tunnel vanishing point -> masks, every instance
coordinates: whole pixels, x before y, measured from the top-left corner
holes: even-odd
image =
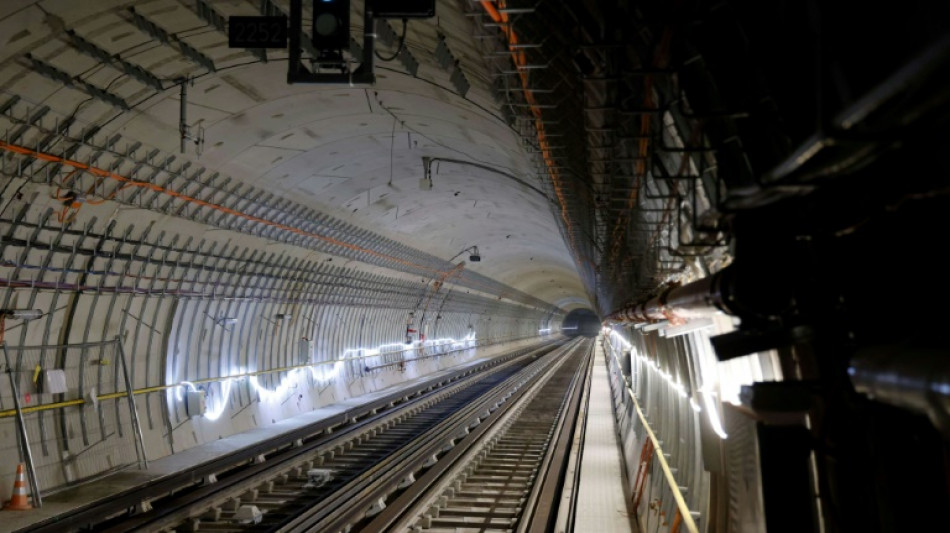
[[[944,338],[950,170],[946,157],[950,111],[950,4],[913,1],[877,7],[865,3],[617,0],[9,0],[0,3],[0,496],[0,531],[187,531],[255,527],[262,531],[462,531],[474,522],[485,531],[887,532],[946,529],[941,513],[950,503],[950,351]],[[506,472],[524,482],[524,494],[481,509],[471,492],[502,499],[489,482]],[[546,424],[534,463],[535,435],[519,434],[517,458],[492,458],[520,431]],[[617,497],[618,514],[596,509],[597,491]],[[609,480],[589,477],[599,459]]]

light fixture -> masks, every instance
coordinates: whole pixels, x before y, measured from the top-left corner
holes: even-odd
[[[351,3],[347,0],[324,0],[313,4],[312,42],[314,47],[322,52],[331,51],[337,51],[348,48],[350,38],[349,17]]]
[[[292,318],[292,314],[288,313],[279,313],[275,314],[275,319],[280,321],[289,320]]]
[[[239,320],[235,317],[220,317],[214,320],[219,325],[223,326],[236,324]]]
[[[0,317],[29,321],[43,317],[43,311],[36,309],[8,309],[4,310],[0,310]]]
[[[458,257],[464,253],[469,251],[469,261],[474,262],[480,262],[481,258],[480,252],[476,244],[475,245],[464,249],[450,259],[449,262],[451,262]]]

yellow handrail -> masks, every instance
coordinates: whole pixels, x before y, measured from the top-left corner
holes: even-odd
[[[273,373],[290,371],[294,370],[363,359],[371,357],[377,357],[402,353],[419,348],[415,347],[408,349],[373,355],[364,355],[357,357],[324,361],[242,373],[231,375],[189,380],[177,383],[143,388],[133,390],[134,395],[148,394],[182,386],[186,383],[199,384],[218,382],[233,379],[237,379]],[[79,398],[75,399],[21,408],[21,412],[25,414],[35,412],[62,408],[89,403],[86,399]],[[96,396],[97,401],[126,397],[128,393],[126,391],[103,394]],[[0,418],[16,416],[16,409],[0,410]],[[460,351],[479,346],[479,345],[451,350],[445,353]],[[517,337],[509,340],[525,339],[529,337]],[[416,358],[405,361],[411,363]]]
[[[664,456],[660,443],[646,419],[633,392],[630,387],[625,387],[626,392],[634,404],[636,412],[642,423],[654,447],[654,452],[663,472],[672,493],[683,524],[689,533],[700,533],[699,529],[692,517],[690,511],[680,490],[677,482]],[[605,335],[604,340],[609,346],[611,355],[614,359],[619,369],[622,367],[612,344]]]

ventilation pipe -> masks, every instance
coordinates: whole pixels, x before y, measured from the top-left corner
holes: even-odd
[[[720,311],[730,314],[738,314],[735,305],[735,290],[733,281],[734,277],[732,268],[726,268],[719,272],[683,286],[675,286],[668,288],[655,297],[640,303],[622,308],[608,315],[607,321],[623,323],[640,323],[667,320],[675,324],[694,318],[705,317]]]

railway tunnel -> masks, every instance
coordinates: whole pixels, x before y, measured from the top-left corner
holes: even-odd
[[[950,102],[950,7],[917,0],[874,10],[859,2],[408,0],[12,0],[0,2],[0,428],[0,531],[441,531],[880,532],[939,529],[939,510],[950,504],[950,358],[945,339],[948,164],[944,160]]]

